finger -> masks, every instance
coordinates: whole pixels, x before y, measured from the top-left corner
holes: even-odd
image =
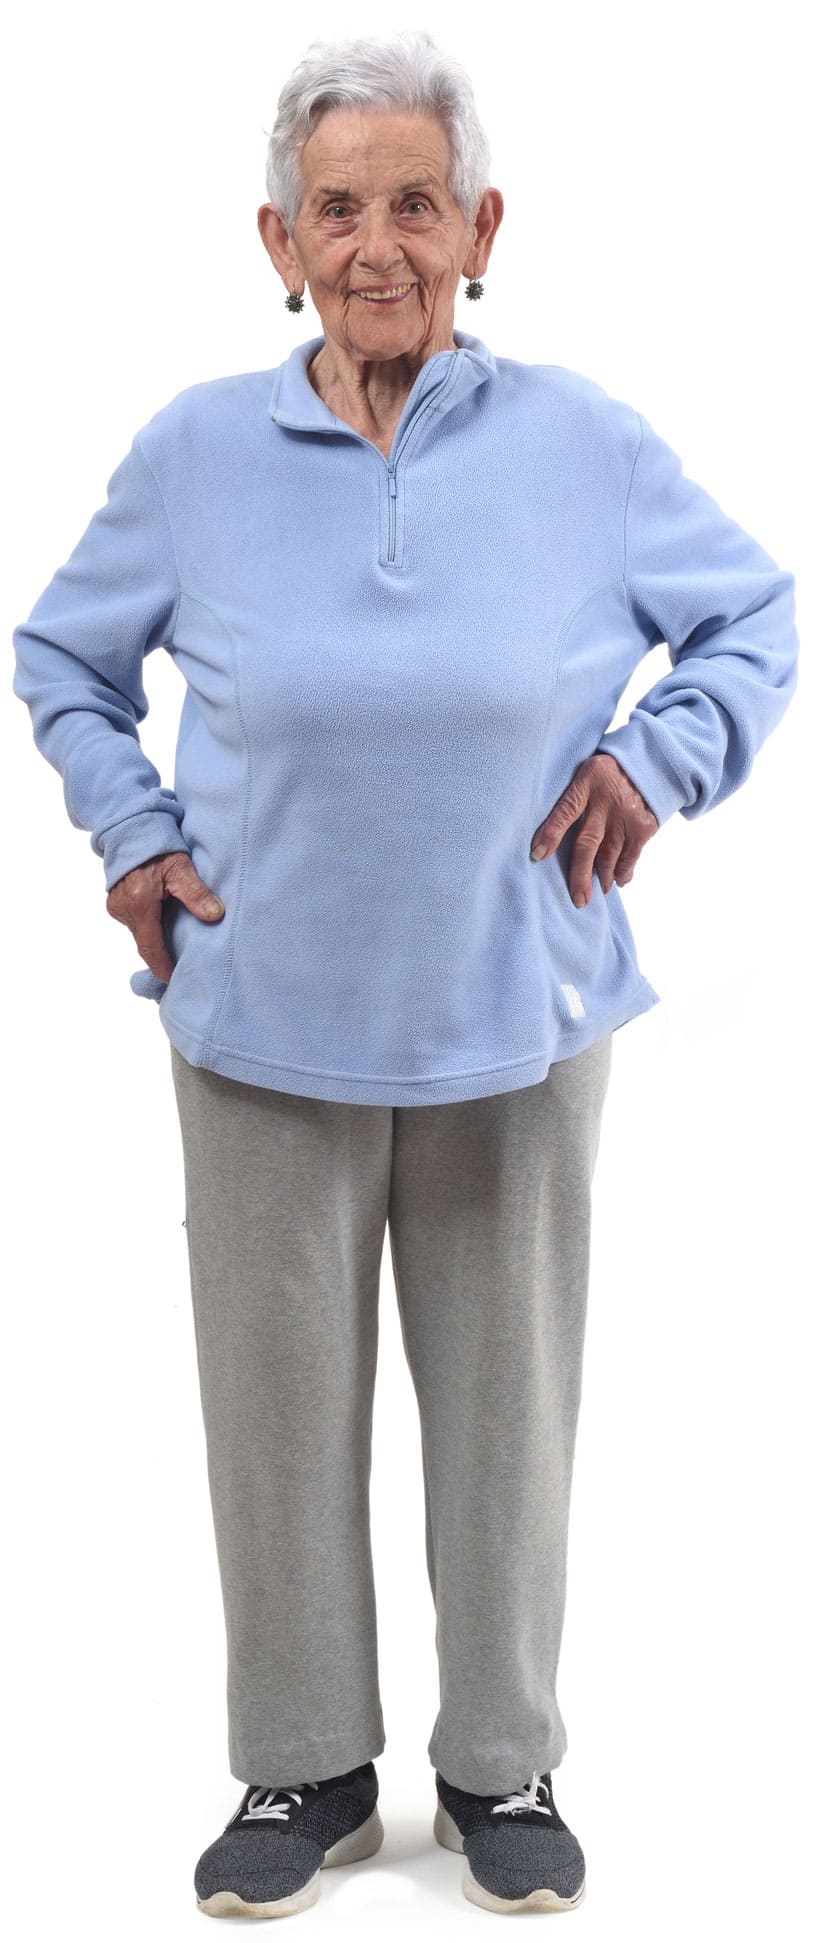
[[[168,951],[162,927],[162,903],[160,899],[143,910],[134,931],[138,952],[158,980],[168,985],[174,969],[174,962]]]
[[[614,868],[614,881],[620,887],[632,881],[636,864],[646,844],[655,832],[648,832],[646,836],[637,836],[628,832],[622,849]]]
[[[557,847],[566,831],[583,813],[588,801],[589,785],[573,779],[547,817],[538,827],[534,835],[530,853],[532,859],[538,861],[550,854]]]
[[[628,831],[619,862],[619,867],[632,871],[648,839]]]
[[[581,829],[575,839],[572,851],[569,875],[569,888],[575,906],[581,907],[589,903],[592,892],[592,874],[595,857],[606,836],[607,826],[607,812],[598,808],[589,812]]]
[[[620,886],[631,881],[634,873],[635,866],[646,843],[650,838],[649,833],[646,837],[633,835],[629,832],[616,866],[615,875],[615,881]]]
[[[595,868],[602,891],[606,896],[614,883],[618,881],[619,860],[626,850],[626,831],[622,822],[616,822],[609,825],[603,842],[596,857]]]

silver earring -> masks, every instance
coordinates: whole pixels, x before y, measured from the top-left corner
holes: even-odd
[[[293,290],[287,296],[285,300],[285,307],[292,312],[299,312],[303,310],[303,297]]]
[[[473,278],[466,284],[465,295],[468,299],[475,300],[482,297],[484,290],[484,285],[480,280]]]

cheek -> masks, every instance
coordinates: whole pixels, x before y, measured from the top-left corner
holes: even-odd
[[[416,271],[421,280],[421,288],[434,288],[447,274],[448,265],[445,259],[435,253],[429,253],[421,261],[415,260]]]
[[[431,251],[427,261],[427,272],[430,277],[438,281],[458,274],[457,264],[450,250],[441,246],[439,249]]]

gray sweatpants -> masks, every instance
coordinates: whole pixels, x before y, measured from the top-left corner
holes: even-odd
[[[244,1783],[289,1786],[339,1773],[377,1756],[384,1748],[369,1515],[372,1417],[382,1251],[388,1230],[403,1341],[418,1401],[425,1490],[427,1564],[435,1607],[441,1703],[428,1744],[429,1760],[452,1784],[479,1794],[506,1792],[559,1765],[568,1741],[554,1690],[564,1614],[569,1501],[580,1393],[590,1251],[591,1185],[611,1064],[612,1032],[580,1053],[552,1065],[545,1080],[521,1089],[460,1102],[413,1107],[338,1103],[265,1088],[192,1066],[171,1043],[172,1071],[182,1133],[188,1252],[210,1492],[226,1627],[230,1772]]]

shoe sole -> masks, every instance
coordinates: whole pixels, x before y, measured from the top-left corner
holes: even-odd
[[[554,1911],[572,1909],[582,1901],[585,1895],[586,1881],[582,1882],[580,1889],[571,1897],[565,1899],[547,1887],[537,1888],[524,1897],[515,1899],[499,1897],[484,1887],[474,1876],[466,1857],[462,1886],[464,1895],[477,1906],[504,1914],[527,1910]],[[464,1853],[464,1839],[456,1823],[438,1798],[433,1830],[435,1838],[440,1845],[454,1852]]]
[[[385,1833],[379,1811],[376,1806],[369,1818],[361,1825],[339,1840],[328,1849],[319,1870],[294,1894],[274,1900],[262,1902],[248,1902],[233,1890],[220,1890],[205,1899],[197,1898],[197,1907],[204,1913],[215,1916],[277,1917],[296,1913],[314,1904],[320,1893],[320,1877],[322,1869],[361,1860],[377,1852],[383,1842]]]

